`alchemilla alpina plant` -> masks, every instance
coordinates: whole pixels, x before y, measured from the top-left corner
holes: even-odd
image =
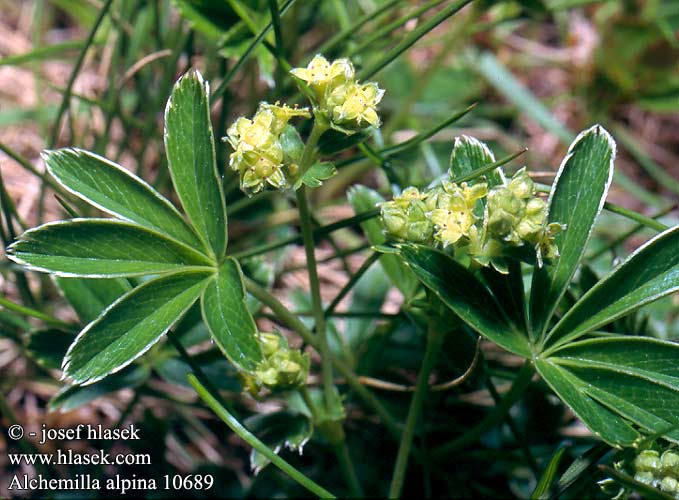
[[[551,186],[537,186],[528,168],[510,169],[482,141],[466,136],[455,138],[446,175],[419,186],[393,186],[389,194],[358,185],[348,193],[357,217],[320,227],[308,193],[336,174],[338,161],[352,161],[346,150],[359,144],[360,151],[385,170],[390,150],[382,147],[380,105],[385,92],[375,81],[361,81],[349,59],[329,60],[319,54],[288,74],[309,105],[260,102],[252,116],[238,118],[227,128],[228,165],[218,165],[209,101],[209,85],[196,70],[188,72],[175,83],[165,110],[164,144],[173,188],[183,211],[141,178],[102,156],[72,147],[43,153],[50,176],[66,191],[112,217],[75,217],[26,230],[7,250],[9,258],[24,268],[50,274],[86,324],[68,346],[61,369],[71,391],[121,378],[139,368],[147,377],[172,355],[160,341],[165,335],[192,372],[189,381],[205,403],[253,448],[252,465],[257,472],[271,462],[314,495],[330,498],[332,493],[301,472],[277,454],[285,447],[300,451],[310,438],[335,453],[353,497],[363,495],[362,472],[354,469],[349,445],[360,422],[379,426],[398,443],[389,496],[400,496],[411,457],[424,464],[459,452],[504,418],[538,375],[550,392],[560,398],[600,441],[616,449],[635,449],[649,435],[679,443],[679,346],[671,342],[622,332],[610,326],[644,305],[679,289],[679,228],[668,228],[647,242],[604,277],[584,284],[588,270],[581,263],[596,221],[604,206],[613,174],[616,146],[612,136],[598,124],[580,133],[572,143]],[[495,413],[455,439],[435,444],[416,439],[419,418],[430,387],[430,378],[443,349],[452,352],[472,335],[501,347],[522,368],[510,374],[511,389],[500,397]],[[396,386],[401,393],[414,392],[407,415],[398,414],[371,389],[393,390],[393,385],[362,374],[361,354],[378,336],[366,340],[351,316],[342,325],[334,320],[336,307],[373,264],[380,266],[380,278],[403,293],[402,324],[417,331],[426,347],[415,386]],[[293,204],[301,236],[235,252],[230,241],[223,173],[236,173],[242,192],[253,198],[267,192]],[[266,444],[245,428],[223,401],[219,381],[207,374],[183,345],[193,340],[182,325],[190,319],[205,326],[206,334],[239,377],[243,397],[272,402],[278,422],[267,427],[265,415],[250,426],[261,425],[277,438]],[[372,255],[329,306],[322,302],[315,239],[362,222]],[[250,257],[298,242],[304,243],[310,294],[299,301],[311,310],[294,312],[270,292],[272,280],[262,279]],[[677,495],[676,452],[646,450],[633,462],[636,481]],[[80,303],[75,289],[111,299],[93,314]],[[261,331],[255,319],[264,315],[288,331]],[[339,146],[331,150],[320,147],[329,136]],[[453,388],[466,381],[467,375],[443,388]]]

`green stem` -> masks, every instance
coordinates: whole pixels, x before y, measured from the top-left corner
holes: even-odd
[[[326,407],[329,411],[336,405],[336,391],[334,385],[334,378],[329,348],[326,335],[324,310],[320,294],[320,287],[315,256],[315,247],[311,224],[311,216],[307,198],[305,185],[296,191],[300,218],[301,230],[304,243],[311,294],[313,312],[314,312],[316,336],[322,361],[322,376]],[[302,165],[308,165],[304,162],[305,154]]]
[[[333,445],[334,450],[346,481],[352,496],[359,497],[365,495],[358,480],[353,463],[350,458],[349,451],[345,440],[341,440]],[[321,415],[306,386],[302,386],[298,390],[306,405],[309,409],[312,415],[313,422],[320,422]]]
[[[644,224],[637,224],[637,225],[611,242],[605,245],[594,253],[587,257],[587,260],[592,260],[596,259],[608,251],[614,249],[623,243],[629,238],[646,227]],[[657,219],[669,213],[675,209],[675,205],[671,205],[666,208],[658,212],[650,218]]]
[[[445,336],[440,326],[432,321],[429,326],[427,337],[427,345],[418,377],[416,388],[411,401],[405,426],[399,447],[388,496],[391,499],[400,497],[407,470],[410,452],[416,427],[429,386],[429,377],[436,363]]]
[[[340,291],[330,304],[325,311],[324,315],[326,318],[333,315],[336,307],[355,285],[367,270],[380,258],[381,254],[374,251],[363,263],[359,269],[353,274],[347,283]]]
[[[350,489],[351,496],[356,498],[364,496],[364,492],[357,476],[355,468],[351,459],[348,446],[345,439],[333,447],[341,469]]]
[[[17,304],[5,298],[0,296],[0,306],[19,313],[23,315],[39,319],[50,325],[64,328],[68,330],[73,330],[76,325],[69,323],[60,320],[42,312],[34,309]]]
[[[497,404],[492,412],[488,415],[475,427],[456,439],[434,450],[432,456],[439,456],[446,455],[474,442],[481,437],[483,433],[503,420],[512,407],[523,395],[530,383],[534,372],[534,368],[530,362],[526,361],[518,373],[510,389],[501,401]]]
[[[315,162],[317,158],[317,148],[318,142],[321,136],[328,128],[328,126],[323,119],[316,117],[311,131],[304,148],[300,162],[300,169],[298,177],[301,177]]]
[[[380,214],[380,208],[375,208],[364,212],[343,220],[317,228],[313,232],[313,237],[320,237],[338,230],[360,224],[362,222],[374,218]],[[303,237],[299,235],[267,243],[231,254],[232,257],[239,259],[250,257],[266,253],[291,244],[303,243]]]
[[[210,380],[200,367],[184,347],[181,342],[178,335],[174,331],[170,331],[167,336],[169,340],[180,355],[182,359],[191,369],[194,375],[204,386],[208,388],[211,393],[218,397],[219,391],[212,383]],[[231,411],[234,409],[228,404],[220,400],[220,404],[224,406],[228,406]]]
[[[615,204],[607,202],[604,203],[604,208],[609,211],[625,217],[645,225],[658,231],[663,231],[669,228],[660,222],[651,218],[645,216],[637,212]]]
[[[275,297],[251,279],[245,277],[245,285],[248,292],[257,299],[272,310],[272,312],[290,328],[300,335],[304,341],[318,351],[319,350],[316,337],[312,332]],[[400,436],[400,432],[394,420],[386,409],[373,393],[364,387],[350,368],[331,353],[331,358],[334,368],[345,378],[347,383],[365,403],[375,411],[389,431],[397,440]]]
[[[263,455],[290,477],[312,493],[322,498],[334,499],[336,497],[331,493],[303,474],[283,459],[261,441],[249,431],[230,413],[217,400],[194,375],[190,374],[186,377],[193,388],[194,388],[199,396],[231,430],[252,447]]]

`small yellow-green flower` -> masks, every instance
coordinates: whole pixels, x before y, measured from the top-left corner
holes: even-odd
[[[535,245],[537,258],[539,267],[542,267],[544,260],[553,260],[559,257],[559,251],[553,237],[560,232],[566,229],[565,224],[553,223],[542,226],[535,239]]]
[[[349,60],[344,58],[336,60],[331,63],[324,57],[318,53],[309,63],[306,68],[295,68],[291,70],[291,74],[297,78],[305,82],[316,94],[319,100],[322,100],[328,87],[333,87],[339,84],[342,84],[354,78],[355,72],[353,65]]]
[[[474,213],[476,202],[487,194],[487,186],[484,182],[470,186],[466,182],[459,185],[444,181],[442,192],[437,193],[437,208],[431,211],[431,219],[436,229],[435,238],[445,246],[458,242],[461,238],[470,236],[470,231],[477,219]]]
[[[375,82],[361,84],[350,82],[334,89],[327,98],[327,105],[331,113],[332,122],[345,128],[354,129],[361,129],[367,126],[380,127],[380,121],[377,111],[377,106],[383,98],[384,92]]]
[[[310,98],[314,105],[314,113],[317,117],[327,121],[331,127],[347,134],[351,134],[369,126],[379,127],[380,121],[377,111],[377,107],[385,93],[375,82],[359,83],[355,76],[354,67],[348,59],[340,59],[330,62],[321,55],[316,55],[306,68],[293,68],[290,73],[307,85],[300,87]]]
[[[289,184],[285,171],[285,152],[281,142],[281,135],[290,120],[294,117],[310,117],[309,109],[303,108],[292,108],[284,105],[261,103],[252,119],[241,117],[228,128],[226,139],[235,151],[230,156],[229,164],[231,168],[239,173],[241,181],[241,189],[249,194],[254,194],[269,186],[275,189],[283,189]]]

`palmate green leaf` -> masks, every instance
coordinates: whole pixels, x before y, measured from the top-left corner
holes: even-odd
[[[473,137],[464,135],[455,138],[454,145],[451,153],[450,162],[450,178],[462,177],[496,161],[495,156],[486,144]],[[502,169],[498,168],[486,174],[486,179],[489,187],[505,184],[506,180]]]
[[[203,293],[201,300],[201,307],[203,318],[210,332],[212,338],[225,355],[237,366],[247,371],[253,371],[262,360],[262,354],[257,338],[257,328],[253,318],[246,305],[242,273],[238,262],[232,258],[228,258],[220,268],[218,273],[211,278]]]
[[[54,280],[66,299],[70,304],[78,315],[81,321],[86,324],[94,320],[100,315],[102,311],[121,296],[132,288],[128,281],[122,278],[116,279],[99,279],[77,278],[55,277]]]
[[[195,266],[204,267],[213,265],[208,258],[191,248],[161,234],[131,223],[110,219],[75,219],[48,223],[25,232],[20,238],[7,249],[8,258],[33,270],[69,277],[118,277],[168,273]]]
[[[581,259],[598,215],[603,206],[613,174],[613,165],[616,149],[615,143],[609,134],[601,127],[597,125],[579,134],[571,146],[559,169],[549,199],[548,222],[566,224],[566,230],[557,234],[555,240],[561,255],[553,264],[535,268],[532,281],[530,303],[530,320],[533,330],[538,336],[542,336]]]
[[[53,177],[68,191],[94,206],[119,218],[130,221],[165,234],[195,248],[200,248],[201,244],[197,236],[174,206],[147,183],[124,168],[96,154],[75,148],[44,152],[43,156],[48,170]]]
[[[165,142],[168,164],[174,186],[184,209],[205,246],[219,259],[224,255],[227,242],[227,234],[226,229],[227,219],[221,182],[216,165],[214,139],[209,110],[209,85],[196,70],[184,75],[175,85],[165,111]]]
[[[183,271],[171,275],[159,277],[143,284],[124,295],[105,310],[100,317],[88,325],[78,336],[65,357],[63,367],[64,375],[75,383],[83,385],[91,384],[125,367],[153,346],[183,315],[199,297],[207,285],[211,273],[202,271]]]
[[[548,345],[560,345],[579,337],[595,329],[607,324],[644,305],[679,289],[679,226],[661,233],[634,252],[629,258],[593,287],[568,311],[547,337]]]
[[[527,358],[531,357],[527,336],[510,322],[495,298],[473,274],[445,253],[422,245],[400,244],[395,246],[407,265],[427,288],[433,291],[444,303],[471,327],[479,333],[500,346],[511,352]]]
[[[548,356],[538,360],[535,365],[542,377],[594,433],[610,444],[617,446],[630,446],[638,437],[632,425],[650,434],[662,433],[669,439],[679,442],[679,431],[674,427],[679,426],[679,374],[676,367],[679,363],[679,344],[642,337],[623,337],[615,336],[573,342],[558,349]]]

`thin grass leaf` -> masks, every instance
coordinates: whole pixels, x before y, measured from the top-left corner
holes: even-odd
[[[364,80],[373,76],[408,49],[437,26],[460,10],[465,6],[471,2],[471,0],[459,0],[442,9],[428,20],[422,23],[409,33],[394,47],[389,51],[375,63],[359,72],[359,79]]]
[[[470,136],[463,135],[455,138],[453,147],[450,158],[450,178],[464,178],[473,172],[486,166],[495,163],[495,156],[486,144]],[[502,169],[498,168],[487,172],[486,177],[489,187],[506,184],[506,180]]]
[[[536,500],[540,500],[549,498],[549,492],[554,481],[562,458],[567,448],[565,447],[560,447],[552,456],[531,495],[531,499]]]

